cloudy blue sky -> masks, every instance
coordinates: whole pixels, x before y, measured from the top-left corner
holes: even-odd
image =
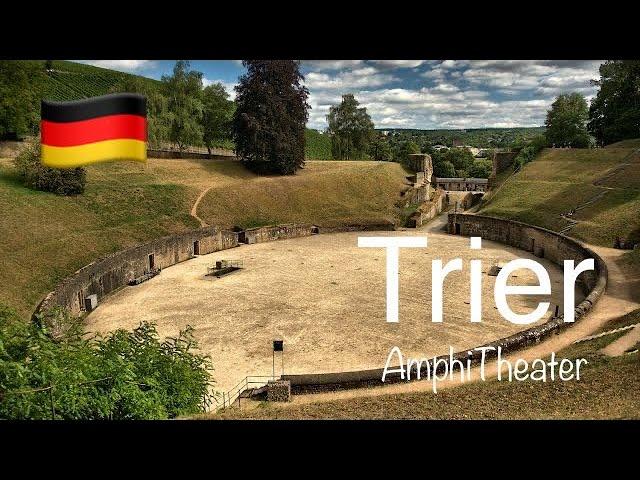
[[[326,129],[326,116],[330,106],[339,102],[342,94],[351,92],[367,108],[377,128],[466,128],[536,126],[543,125],[546,111],[556,95],[565,92],[578,91],[591,100],[596,91],[589,80],[598,78],[598,67],[603,61],[543,60],[472,60],[324,60],[320,61],[303,61],[302,68],[310,94],[310,110],[309,128]],[[163,74],[171,73],[175,60],[97,60],[82,62],[159,79]],[[193,60],[190,66],[204,73],[204,83],[222,82],[233,97],[233,88],[244,69],[239,61],[203,61]]]

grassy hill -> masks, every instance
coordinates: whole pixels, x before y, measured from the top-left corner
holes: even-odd
[[[606,146],[605,148],[640,148],[640,138],[636,139],[629,139],[620,141]]]
[[[579,222],[568,234],[581,240],[604,246],[611,246],[616,236],[640,240],[640,154],[632,148],[612,148],[602,149],[546,149],[532,162],[526,165],[521,171],[510,178],[480,212],[484,214],[510,218],[538,225],[557,231],[568,224],[560,215],[589,202],[594,201],[578,211],[571,217]],[[622,168],[616,168],[624,164],[629,164]]]
[[[402,187],[405,173],[398,164],[379,164],[372,162],[309,162],[303,171],[292,177],[259,177],[249,172],[236,161],[161,160],[152,159],[145,165],[123,162],[89,166],[86,193],[76,197],[61,197],[49,193],[33,191],[22,186],[9,159],[1,159],[0,164],[0,225],[0,257],[3,266],[0,278],[0,302],[16,308],[22,316],[28,316],[46,293],[61,279],[100,256],[164,235],[199,227],[199,223],[188,214],[194,201],[205,188],[214,186],[197,212],[210,223],[250,226],[278,221],[311,221],[323,224],[349,223],[364,219],[378,220],[394,216],[393,204]]]
[[[44,99],[60,101],[74,100],[107,94],[115,86],[123,79],[137,76],[121,72],[84,64],[67,61],[53,61],[52,70],[46,74],[42,94]],[[160,81],[138,76],[151,85],[156,86],[160,85]],[[45,68],[45,61],[30,61],[40,65]]]
[[[393,220],[396,214],[394,204],[403,185],[404,171],[399,164],[387,162],[355,161],[329,162],[308,161],[305,168],[294,176],[282,177],[257,177],[243,171],[235,171],[244,175],[232,183],[217,184],[208,192],[199,205],[199,216],[209,223],[223,225],[237,225],[249,227],[291,222],[310,222],[325,226]]]

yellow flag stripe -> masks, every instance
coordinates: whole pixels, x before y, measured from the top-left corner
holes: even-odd
[[[118,160],[130,160],[144,162],[146,161],[146,142],[130,139],[115,139],[80,145],[67,147],[59,147],[42,144],[41,157],[41,161],[43,165],[54,168],[71,168],[78,167],[100,162]]]

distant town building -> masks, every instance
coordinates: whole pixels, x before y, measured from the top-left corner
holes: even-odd
[[[439,144],[437,145],[433,145],[432,148],[437,151],[443,150],[447,150],[450,148],[444,145]]]
[[[482,178],[463,178],[459,177],[445,178],[434,177],[434,183],[438,189],[439,188],[449,191],[473,191],[486,192],[488,185],[488,179]]]

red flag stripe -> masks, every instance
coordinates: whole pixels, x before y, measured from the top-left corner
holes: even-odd
[[[147,142],[147,133],[146,118],[138,115],[124,114],[116,114],[80,121],[59,123],[45,120],[41,121],[41,143],[50,146],[64,147],[88,144],[101,141],[119,139],[133,139]]]

